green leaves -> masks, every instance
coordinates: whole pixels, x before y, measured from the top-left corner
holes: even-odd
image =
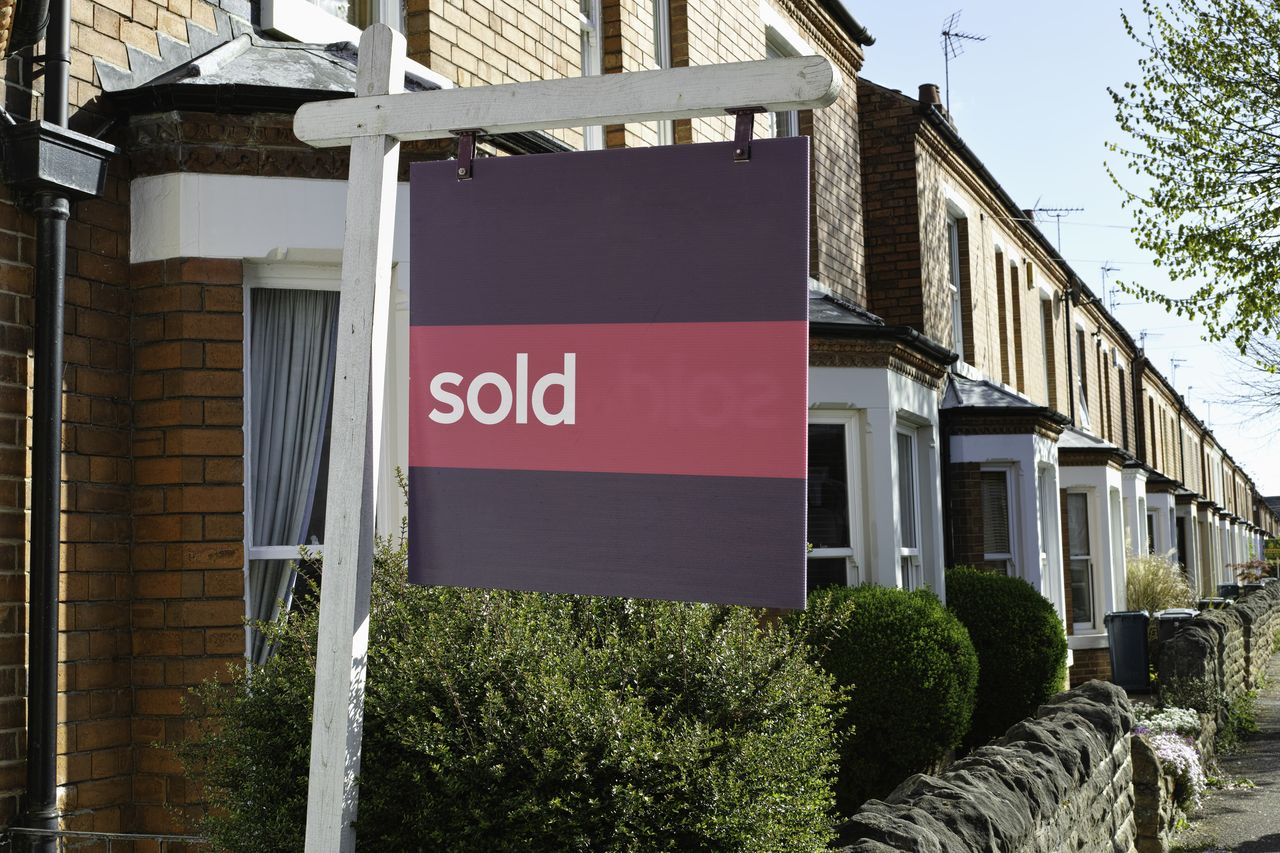
[[[1183,316],[1203,319],[1212,340],[1230,340],[1242,353],[1253,336],[1275,336],[1280,330],[1280,115],[1280,8],[1264,0],[1142,0],[1143,18],[1138,24],[1122,13],[1126,33],[1149,52],[1139,63],[1141,80],[1110,91],[1119,127],[1130,140],[1109,146],[1132,174],[1124,180],[1108,167],[1114,181],[1127,192],[1125,206],[1134,214],[1136,244],[1152,252],[1172,280],[1195,285],[1189,296],[1176,298],[1136,282],[1121,283],[1126,291]],[[1126,183],[1151,187],[1146,196],[1125,188]]]
[[[407,586],[403,550],[383,543],[375,561],[358,836],[363,850],[529,851],[708,850],[810,851],[823,848],[832,836],[835,694],[828,678],[809,663],[802,647],[785,628],[762,628],[758,611],[679,603]],[[296,615],[272,627],[279,653],[248,680],[200,688],[213,717],[186,752],[206,784],[212,811],[206,830],[219,849],[247,851],[301,850],[305,799],[315,617]]]
[[[883,798],[913,772],[930,772],[968,731],[975,701],[978,661],[965,627],[929,592],[866,586],[815,590],[806,610],[791,617],[795,627],[807,636],[815,658],[845,690],[837,800],[840,812],[849,816],[868,798]]]

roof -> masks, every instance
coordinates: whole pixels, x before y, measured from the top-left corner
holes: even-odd
[[[884,326],[883,319],[853,304],[817,290],[810,290],[808,315],[810,323],[822,325],[851,326]]]
[[[1063,430],[1058,443],[1059,450],[1085,450],[1121,452],[1120,448],[1114,444],[1081,431],[1073,427],[1069,427]]]
[[[985,380],[975,380],[952,374],[950,378],[941,405],[941,409],[970,408],[997,409],[1021,409],[1039,411],[1044,408],[1018,395]]]
[[[130,68],[124,70],[100,58],[94,60],[104,89],[118,104],[146,109],[172,109],[180,106],[214,109],[220,112],[291,111],[304,102],[354,96],[358,57],[356,46],[347,42],[322,45],[280,41],[256,33],[248,22],[222,13],[215,13],[216,33],[188,22],[188,45],[160,34],[160,57],[129,47]],[[403,85],[408,92],[440,89],[436,82],[407,73]]]

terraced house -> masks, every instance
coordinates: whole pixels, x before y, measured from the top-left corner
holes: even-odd
[[[1072,683],[1110,675],[1104,615],[1125,608],[1125,566],[1127,555],[1172,551],[1202,595],[1214,594],[1217,584],[1235,581],[1234,564],[1261,557],[1265,539],[1275,535],[1278,522],[1253,485],[1134,340],[1055,250],[960,136],[932,85],[921,86],[916,99],[863,80],[859,82],[867,245],[868,308],[887,322],[904,324],[957,353],[940,398],[944,469],[938,488],[944,498],[948,564],[976,564],[1024,578],[1057,606],[1069,635]]]
[[[405,88],[423,90],[819,53],[841,69],[846,89],[827,110],[759,116],[756,133],[811,137],[809,583],[866,583],[945,590],[945,565],[976,562],[1025,578],[1057,606],[1072,636],[1073,680],[1105,671],[1104,613],[1121,605],[1126,552],[1172,547],[1206,590],[1280,529],[1247,477],[1017,207],[952,127],[931,88],[918,100],[858,80],[873,36],[836,0],[356,0],[49,0],[51,46],[65,28],[69,76],[60,87],[55,49],[37,46],[44,3],[18,0],[6,79],[5,175],[0,194],[0,613],[0,818],[91,830],[176,831],[199,800],[169,748],[185,734],[182,701],[188,686],[268,653],[244,619],[269,617],[290,598],[298,543],[323,548],[328,405],[332,376],[347,156],[300,145],[290,127],[299,104],[352,94],[359,27],[380,20],[406,33],[411,57]],[[403,510],[391,470],[406,463],[408,193],[401,192],[394,245],[396,301],[387,370],[398,390],[387,397],[377,526],[393,531]],[[728,117],[483,138],[482,153],[504,156],[728,139]],[[102,180],[69,187],[20,155],[54,147],[106,165]],[[452,156],[450,143],[404,145],[403,160]],[[581,273],[608,282],[591,246],[581,247]],[[49,582],[61,595],[56,614],[42,610]],[[59,638],[57,663],[40,658],[51,632]],[[65,280],[65,300],[50,296],[49,282]],[[51,370],[57,343],[66,368]]]

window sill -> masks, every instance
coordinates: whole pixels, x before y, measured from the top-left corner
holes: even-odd
[[[1076,634],[1068,635],[1068,645],[1069,649],[1094,649],[1109,648],[1109,642],[1108,635],[1104,632],[1100,633]]]
[[[262,29],[271,31],[283,37],[304,43],[317,44],[330,44],[344,42],[359,45],[362,30],[325,12],[306,0],[261,0],[260,17]],[[454,83],[442,75],[412,60],[406,60],[406,72],[411,76],[434,83],[443,89],[454,88]]]

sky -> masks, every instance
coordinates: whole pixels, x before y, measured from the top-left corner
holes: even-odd
[[[1144,53],[1125,33],[1119,16],[1122,8],[1135,13],[1140,4],[1079,0],[1073,3],[975,1],[961,7],[958,0],[875,3],[845,0],[846,6],[877,40],[866,49],[862,77],[915,97],[921,83],[945,84],[940,32],[951,13],[961,12],[955,29],[986,38],[963,43],[963,53],[950,62],[950,107],[961,136],[1021,208],[1084,208],[1061,217],[1061,254],[1096,294],[1103,295],[1104,264],[1118,268],[1106,274],[1107,290],[1118,280],[1133,281],[1182,296],[1187,286],[1174,287],[1131,238],[1131,215],[1122,208],[1123,194],[1104,169],[1107,162],[1123,171],[1123,161],[1106,149],[1106,142],[1124,143],[1107,88],[1139,80],[1137,61]],[[1114,314],[1136,339],[1145,330],[1147,355],[1184,397],[1264,495],[1280,494],[1280,456],[1270,446],[1280,415],[1263,416],[1230,401],[1241,390],[1240,377],[1248,375],[1228,345],[1205,343],[1203,327],[1117,292]],[[1059,239],[1055,220],[1045,217],[1039,226],[1056,246]]]

